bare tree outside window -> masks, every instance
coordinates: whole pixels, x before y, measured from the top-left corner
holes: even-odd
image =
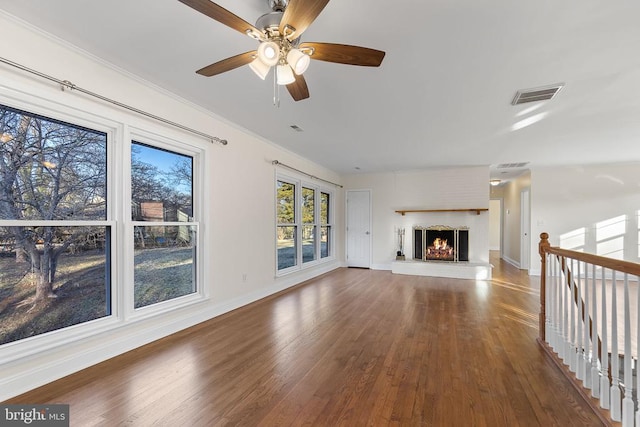
[[[107,137],[104,133],[6,107],[0,107],[0,344],[57,329],[111,314],[108,252],[110,229],[104,224],[107,217]],[[84,312],[69,314],[64,304]],[[79,305],[83,294],[93,296]],[[60,297],[65,302],[54,301]]]
[[[193,220],[193,158],[185,155],[134,141],[131,146],[131,166],[132,218],[134,225],[134,307],[138,308],[170,300],[196,292],[196,255],[197,227]]]

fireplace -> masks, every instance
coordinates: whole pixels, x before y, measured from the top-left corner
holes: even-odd
[[[469,231],[467,228],[455,228],[444,226],[433,226],[431,227],[414,227],[414,259],[426,261],[447,261],[451,262],[468,261]]]

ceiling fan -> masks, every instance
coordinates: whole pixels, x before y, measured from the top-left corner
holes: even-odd
[[[273,11],[258,18],[255,26],[249,23],[210,0],[179,0],[180,2],[213,19],[260,42],[258,49],[240,54],[217,62],[200,69],[196,73],[209,77],[249,64],[253,71],[264,80],[271,68],[275,67],[275,78],[278,85],[285,85],[294,100],[299,101],[309,97],[309,91],[303,74],[312,59],[343,64],[376,67],[380,65],[385,55],[383,51],[351,45],[313,42],[301,42],[300,37],[325,7],[330,0],[266,0]]]

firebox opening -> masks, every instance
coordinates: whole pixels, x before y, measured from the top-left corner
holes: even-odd
[[[447,261],[452,262],[465,261],[469,261],[468,250],[469,241],[468,234],[469,230],[465,228],[455,228],[443,226],[424,227],[414,227],[414,259],[426,261]]]
[[[453,261],[455,260],[454,251],[454,234],[453,230],[449,231],[433,231],[427,230],[426,237],[426,249],[425,260],[434,260]]]

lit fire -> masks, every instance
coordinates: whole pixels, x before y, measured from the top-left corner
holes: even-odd
[[[436,238],[433,243],[433,247],[437,250],[445,250],[448,248],[447,239]]]
[[[438,237],[433,240],[433,241],[431,246],[428,246],[425,255],[425,259],[434,260],[454,260],[454,248],[448,244],[448,240]]]

